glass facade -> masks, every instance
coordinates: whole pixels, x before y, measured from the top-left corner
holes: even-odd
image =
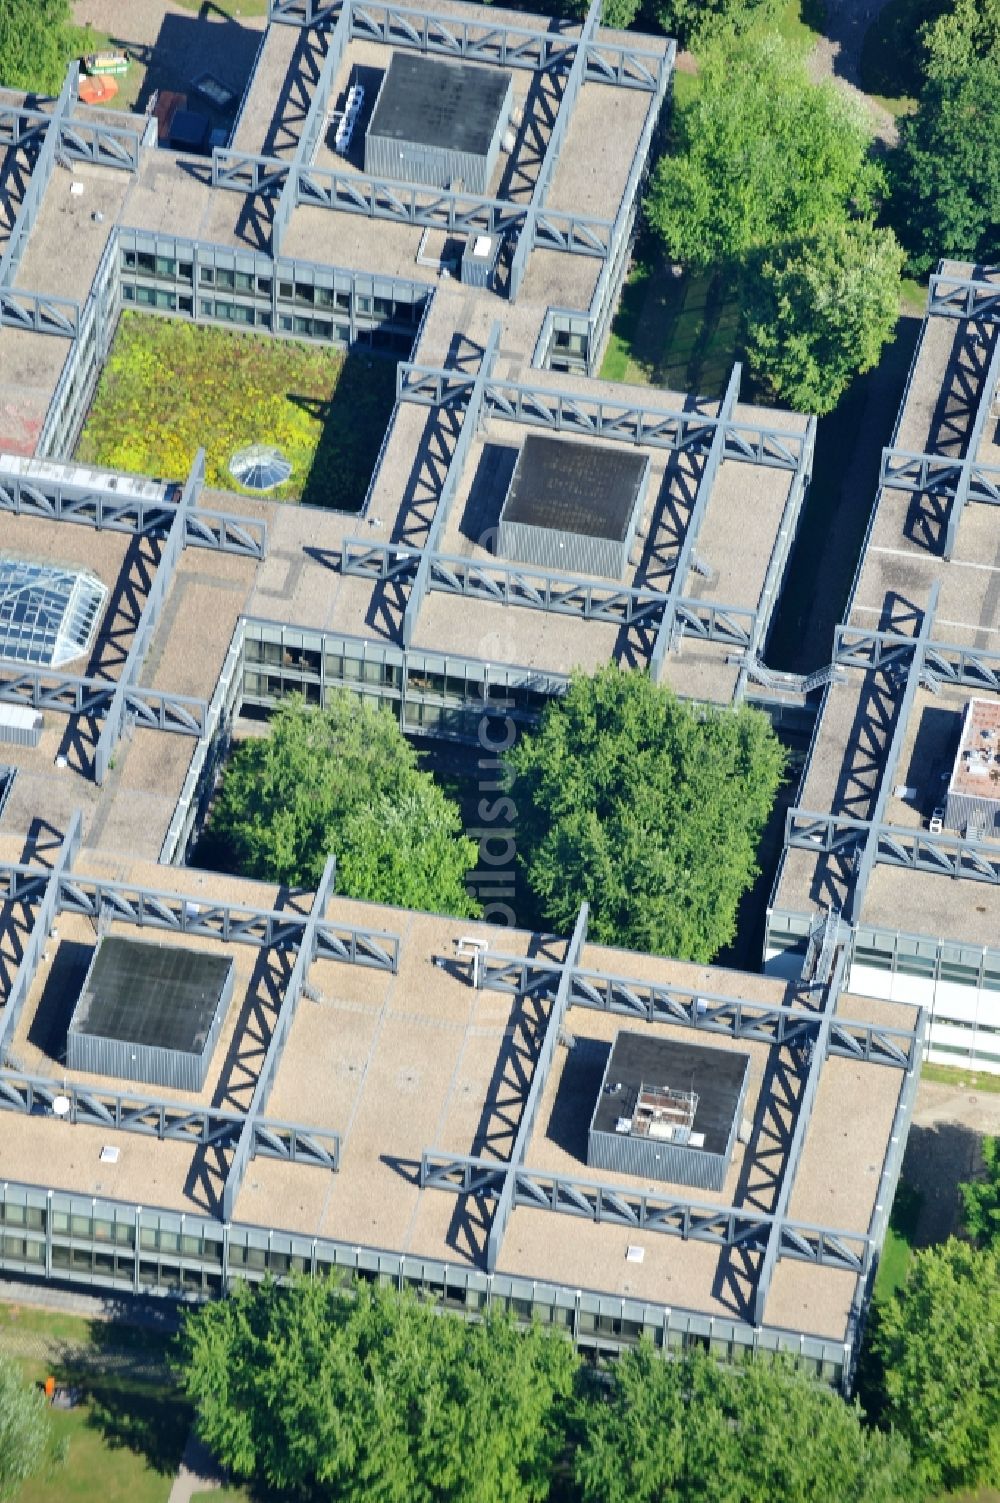
[[[473,1268],[245,1225],[224,1225],[207,1218],[10,1183],[0,1184],[0,1268],[9,1275],[26,1274],[72,1285],[115,1288],[154,1294],[206,1297],[220,1294],[236,1278],[282,1277],[294,1272],[312,1275],[341,1274],[349,1281],[368,1281],[417,1290],[445,1308],[473,1317],[490,1305],[503,1305],[523,1324],[533,1321],[564,1330],[581,1349],[611,1354],[638,1343],[644,1334],[661,1350],[678,1352],[695,1345],[728,1362],[744,1362],[751,1352],[791,1354],[804,1369],[832,1385],[841,1385],[851,1362],[851,1344],[770,1328],[755,1328],[739,1321],[502,1274],[488,1275]]]

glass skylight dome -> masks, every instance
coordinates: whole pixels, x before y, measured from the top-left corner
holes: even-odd
[[[276,447],[263,445],[253,445],[235,452],[229,464],[230,473],[245,488],[263,492],[271,490],[287,481],[292,472],[292,465]]]
[[[56,669],[89,651],[108,595],[107,587],[93,574],[0,555],[0,660]]]

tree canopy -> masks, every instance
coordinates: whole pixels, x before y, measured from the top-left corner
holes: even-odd
[[[810,81],[801,54],[773,34],[754,33],[744,36],[724,35],[706,48],[700,59],[699,89],[690,101],[677,107],[672,147],[657,165],[646,212],[672,258],[696,269],[743,261],[749,254],[813,235],[821,226],[870,214],[882,179],[867,154],[872,132],[863,114],[831,81],[819,86]]]
[[[4,0],[0,7],[0,84],[10,88],[54,95],[58,93],[64,81],[70,44],[70,0]]]
[[[24,1378],[17,1363],[0,1353],[0,1501],[14,1498],[26,1480],[40,1470],[51,1446],[51,1426],[44,1396]]]
[[[583,1503],[811,1503],[818,1498],[836,1498],[839,1503],[887,1503],[912,1497],[907,1449],[897,1440],[866,1429],[860,1410],[791,1368],[755,1361],[737,1373],[698,1353],[666,1363],[646,1344],[619,1357],[611,1375],[611,1398],[592,1407],[576,1455],[575,1472]]]
[[[355,1503],[533,1503],[547,1497],[562,1432],[561,1407],[571,1394],[578,1359],[563,1334],[519,1329],[505,1316],[492,1311],[476,1325],[390,1289],[361,1285],[350,1298],[332,1282],[301,1279],[286,1287],[237,1285],[230,1297],[189,1314],[182,1337],[178,1375],[197,1408],[198,1432],[236,1479],[256,1482],[289,1497],[321,1496]]]
[[[927,271],[942,255],[973,260],[994,258],[1000,238],[1000,53],[995,49],[984,57],[974,48],[963,51],[961,33],[944,33],[921,90],[917,113],[901,121],[893,176],[892,215],[915,271]]]
[[[836,405],[855,374],[875,367],[897,321],[903,254],[891,230],[876,230],[853,222],[822,224],[812,236],[783,245],[763,261],[758,277],[749,280],[746,314],[746,348],[755,374],[782,400],[801,410],[824,414]]]
[[[227,844],[241,869],[252,877],[295,885],[316,886],[331,852],[337,858],[337,889],[348,896],[470,917],[479,911],[464,884],[465,874],[477,863],[477,843],[461,834],[460,812],[428,775],[418,770],[415,754],[403,736],[392,713],[345,693],[332,695],[323,710],[294,697],[283,702],[273,717],[270,736],[242,741],[231,757],[212,816],[211,832]]]
[[[981,1178],[960,1185],[965,1230],[978,1246],[995,1248],[1000,1252],[1000,1137],[985,1137],[982,1142],[984,1172]]]
[[[642,673],[627,673],[610,664],[592,676],[576,673],[565,697],[548,704],[537,732],[527,736],[507,755],[507,777],[523,821],[519,825],[520,858],[546,921],[563,933],[571,930],[583,899],[591,905],[590,935],[598,941],[705,962],[733,937],[738,901],[757,873],[756,847],[783,775],[786,754],[765,717],[755,710],[692,707]]]
[[[914,1253],[904,1283],[891,1300],[880,1305],[870,1342],[880,1369],[882,1418],[907,1439],[928,1493],[993,1483],[1000,1474],[1000,1252],[995,1247],[979,1250],[955,1239]]]

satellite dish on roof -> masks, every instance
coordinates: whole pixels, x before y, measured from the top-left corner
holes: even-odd
[[[277,447],[262,445],[251,445],[234,453],[229,464],[230,473],[243,488],[263,492],[267,492],[286,482],[292,474],[292,466]]]

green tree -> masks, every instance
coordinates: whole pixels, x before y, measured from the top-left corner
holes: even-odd
[[[880,1306],[870,1341],[880,1370],[882,1417],[906,1437],[929,1492],[994,1483],[1000,1474],[1000,1255],[996,1248],[978,1250],[955,1238],[943,1244],[916,1252],[909,1265],[906,1281],[894,1298]]]
[[[627,673],[610,664],[591,677],[577,672],[564,699],[548,704],[537,732],[524,738],[507,756],[507,778],[523,820],[521,860],[546,920],[563,933],[571,929],[584,898],[590,903],[593,939],[706,963],[734,935],[738,901],[757,873],[756,847],[782,777],[786,755],[765,717],[756,711],[692,707],[642,673]]]
[[[926,72],[941,76],[946,73],[958,73],[966,69],[974,59],[1000,59],[1000,0],[950,0],[947,8],[923,29]]]
[[[884,1503],[913,1497],[907,1449],[897,1440],[867,1430],[859,1407],[847,1405],[831,1391],[786,1366],[754,1361],[738,1374],[699,1354],[666,1363],[646,1344],[622,1356],[614,1367],[610,1400],[598,1400],[586,1418],[583,1441],[576,1453],[575,1472],[583,1503],[774,1503],[811,1503],[818,1498],[836,1498],[839,1503]]]
[[[252,877],[296,885],[316,885],[330,852],[338,861],[338,890],[349,896],[472,917],[479,911],[464,885],[464,876],[477,860],[476,842],[461,835],[460,813],[428,775],[417,770],[416,755],[403,737],[393,714],[345,693],[332,696],[324,709],[310,707],[298,696],[283,702],[274,716],[269,737],[243,741],[230,760],[212,818],[212,832],[229,847],[242,870]]]
[[[13,1498],[26,1480],[40,1470],[51,1448],[51,1430],[45,1398],[35,1386],[26,1381],[16,1363],[0,1353],[0,1501]]]
[[[758,276],[748,280],[748,298],[745,313],[745,341],[752,369],[779,399],[800,410],[824,413],[834,408],[856,372],[874,368],[897,323],[903,255],[892,231],[876,229],[862,222],[823,224],[813,236],[783,246],[764,260]]]
[[[657,166],[647,207],[648,216],[674,260],[699,269],[743,261],[750,253],[813,235],[821,226],[870,212],[882,178],[868,157],[871,129],[862,112],[831,81],[819,87],[810,81],[801,55],[775,35],[752,33],[744,37],[726,35],[706,49],[701,59],[700,86],[692,101],[677,109],[673,145]]]
[[[290,1497],[322,1496],[350,1503],[532,1503],[547,1497],[562,1436],[562,1410],[572,1391],[578,1359],[564,1336],[534,1327],[521,1333],[508,1317],[492,1311],[476,1326],[391,1290],[363,1285],[349,1298],[332,1282],[302,1279],[286,1287],[238,1285],[230,1297],[189,1314],[181,1340],[178,1373],[188,1396],[196,1403],[198,1431],[230,1472]]]
[[[982,1144],[984,1174],[982,1178],[963,1184],[959,1187],[963,1204],[963,1221],[966,1232],[981,1247],[990,1247],[1000,1250],[1000,1137],[984,1137]]]
[[[0,85],[16,89],[54,95],[58,93],[64,81],[70,45],[70,0],[4,0],[0,7]]]
[[[761,27],[774,20],[781,10],[781,0],[653,0],[646,8],[646,13],[651,21],[668,35],[677,39],[679,46],[699,48],[725,28],[740,34],[755,26]]]
[[[1000,56],[968,55],[959,67],[943,61],[939,70],[930,72],[920,95],[917,113],[901,121],[899,146],[895,155],[891,214],[914,271],[925,272],[942,256],[976,260],[994,257],[1000,240]]]

